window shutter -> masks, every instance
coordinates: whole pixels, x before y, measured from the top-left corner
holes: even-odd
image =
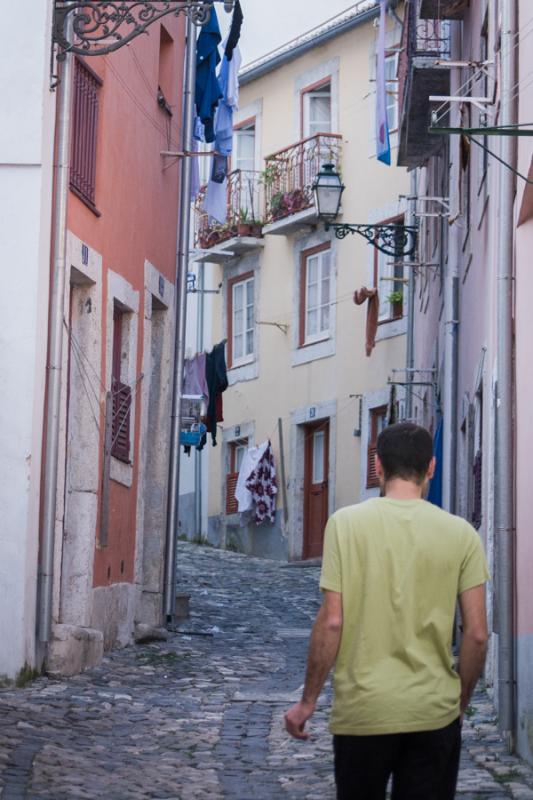
[[[131,407],[132,396],[131,393],[131,387],[113,379],[113,410],[112,433],[112,447],[111,454],[116,458],[127,463],[130,463],[130,429]]]
[[[236,490],[239,473],[237,472],[227,473],[226,480],[226,514],[229,515],[238,513],[238,503],[235,497],[235,490]]]
[[[70,186],[80,197],[91,205],[95,206],[96,152],[96,147],[99,101],[98,94],[101,83],[97,76],[83,64],[79,59],[75,61],[74,81],[71,166],[70,175]]]
[[[375,465],[375,457],[377,450],[375,444],[370,444],[368,448],[367,461],[367,488],[375,488],[379,486],[379,483]]]
[[[482,518],[482,452],[480,448],[475,457],[473,467],[473,487],[472,510],[472,524],[477,530],[481,526]]]

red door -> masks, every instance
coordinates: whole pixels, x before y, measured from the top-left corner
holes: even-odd
[[[305,431],[304,501],[304,532],[303,559],[318,558],[322,555],[324,531],[328,516],[328,483],[329,461],[329,419],[313,425],[306,426]]]

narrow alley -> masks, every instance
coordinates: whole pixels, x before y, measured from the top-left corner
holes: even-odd
[[[3,800],[97,798],[132,800],[144,798],[183,800],[230,800],[333,799],[334,793],[330,736],[327,730],[329,695],[325,693],[311,725],[312,740],[304,744],[288,738],[282,727],[282,713],[297,695],[302,682],[308,636],[319,603],[317,566],[292,566],[179,542],[179,590],[191,593],[191,615],[167,641],[109,652],[99,667],[67,680],[40,678],[25,688],[0,690],[0,796]],[[463,800],[533,798],[533,772],[516,758],[508,756],[496,730],[494,713],[486,695],[480,691],[465,725],[463,757],[457,796]]]

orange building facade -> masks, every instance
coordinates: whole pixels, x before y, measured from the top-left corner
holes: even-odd
[[[60,471],[57,500],[53,632],[49,658],[51,671],[69,673],[98,662],[105,648],[129,644],[139,623],[161,625],[165,538],[166,502],[175,311],[174,307],[180,168],[179,160],[164,154],[180,149],[185,28],[184,18],[169,16],[151,26],[148,33],[107,56],[75,58],[71,110],[71,152],[67,231],[67,285],[65,293]]]

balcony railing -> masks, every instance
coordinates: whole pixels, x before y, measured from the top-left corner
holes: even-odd
[[[292,145],[267,157],[262,179],[265,191],[266,222],[271,223],[312,207],[314,202],[312,186],[324,163],[333,163],[336,170],[340,172],[341,150],[341,142],[342,138],[340,134],[320,133]]]
[[[401,117],[410,87],[410,76],[411,66],[415,58],[442,60],[449,59],[451,54],[450,23],[444,20],[420,19],[420,0],[410,0],[406,13],[403,29],[398,68],[400,112]]]
[[[207,187],[202,187],[197,198],[195,206],[195,247],[202,249],[208,249],[236,236],[260,236],[264,217],[264,204],[262,188],[260,181],[261,172],[236,170],[228,175],[227,188],[227,213],[225,223],[220,223],[211,219],[204,209],[205,196]]]

